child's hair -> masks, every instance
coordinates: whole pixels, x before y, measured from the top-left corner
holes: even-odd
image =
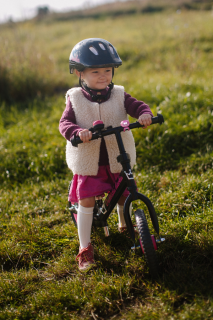
[[[89,38],[82,41],[75,45],[71,52],[69,59],[69,67],[71,75],[75,69],[80,72],[87,68],[97,68],[118,67],[123,63],[119,56],[116,50],[112,44],[105,40],[100,38]]]

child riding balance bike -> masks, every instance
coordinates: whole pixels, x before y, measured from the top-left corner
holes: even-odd
[[[78,233],[80,244],[77,258],[79,262],[79,269],[83,271],[87,270],[95,264],[93,247],[90,238],[92,225],[104,227],[107,234],[107,219],[117,203],[119,223],[118,227],[119,231],[128,230],[135,243],[135,234],[129,211],[132,201],[139,199],[143,201],[148,208],[155,231],[159,234],[158,222],[153,205],[147,197],[138,192],[133,176],[132,169],[136,162],[136,153],[134,140],[131,129],[138,127],[145,128],[153,123],[162,123],[164,118],[160,115],[153,118],[152,112],[147,104],[132,97],[124,91],[124,87],[112,84],[112,80],[114,73],[114,69],[120,66],[122,62],[117,52],[111,43],[103,39],[93,38],[83,40],[76,45],[71,52],[69,60],[70,73],[75,72],[79,79],[79,87],[68,90],[66,97],[66,107],[60,120],[59,129],[62,135],[67,139],[66,154],[66,161],[73,174],[68,197],[70,204],[79,204],[71,207],[72,216],[78,228]],[[144,252],[152,275],[156,276],[158,272],[155,250],[156,243],[150,235],[144,212],[140,209],[135,212],[135,216],[140,238],[141,247]],[[127,115],[138,119],[138,122],[130,124]],[[105,194],[109,193],[104,202],[96,200]]]

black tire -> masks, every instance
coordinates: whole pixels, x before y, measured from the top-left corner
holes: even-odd
[[[73,204],[69,201],[68,200],[68,205],[70,213],[71,213],[71,217],[74,223],[75,227],[77,227],[77,215],[78,203]],[[68,188],[68,194],[69,196],[70,186],[71,188],[72,179],[71,181]]]
[[[143,210],[139,209],[135,211],[135,218],[140,238],[143,248],[143,250],[141,246],[142,251],[144,251],[145,258],[147,262],[151,276],[154,278],[158,278],[159,270],[157,258],[150,233],[145,215]]]

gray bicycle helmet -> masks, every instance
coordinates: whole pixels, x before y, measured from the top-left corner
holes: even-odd
[[[100,38],[89,38],[82,41],[75,45],[75,46],[71,52],[69,59],[69,64],[70,72],[72,75],[74,68],[80,72],[87,68],[93,68],[118,67],[123,63],[119,56],[116,50],[112,44],[105,40]]]

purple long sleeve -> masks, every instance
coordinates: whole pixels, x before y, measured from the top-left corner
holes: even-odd
[[[134,118],[138,119],[140,115],[145,114],[150,114],[152,117],[153,115],[148,105],[146,104],[142,101],[140,101],[134,98],[129,94],[128,95],[125,91],[125,107],[127,114]]]
[[[74,134],[78,134],[83,128],[79,127],[76,123],[76,119],[74,111],[71,103],[69,98],[66,103],[66,107],[63,113],[59,123],[59,130],[62,135],[65,139],[70,140]],[[127,114],[134,118],[138,119],[140,115],[145,114],[149,114],[153,116],[149,106],[142,101],[139,101],[130,95],[125,92],[124,95],[124,106],[126,110]],[[108,155],[104,139],[102,139],[100,150],[99,166],[102,165],[109,165]],[[88,100],[92,101],[92,100],[89,94],[83,90],[83,94]],[[105,89],[101,93],[106,95],[107,90]]]
[[[59,130],[60,132],[65,138],[66,139],[70,141],[71,137],[75,134],[74,133],[78,134],[82,129],[76,123],[76,119],[74,111],[71,104],[70,99],[68,99],[66,105],[66,107],[63,113],[59,123]]]

